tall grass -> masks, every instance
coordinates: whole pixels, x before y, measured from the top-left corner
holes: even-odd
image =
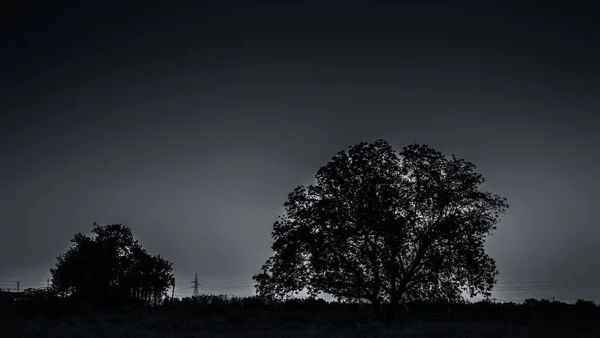
[[[471,304],[442,304],[420,303],[409,304],[406,311],[398,321],[389,326],[384,325],[374,317],[369,307],[361,304],[328,303],[322,300],[292,300],[284,302],[271,302],[256,297],[238,298],[206,295],[199,297],[165,302],[159,306],[145,307],[138,305],[114,308],[97,308],[82,304],[73,304],[64,299],[32,299],[5,307],[0,315],[0,337],[22,337],[27,338],[52,337],[115,337],[288,337],[460,337],[600,337],[599,313],[596,304],[581,302],[575,305],[546,301],[530,301],[523,304],[497,304],[486,302]]]

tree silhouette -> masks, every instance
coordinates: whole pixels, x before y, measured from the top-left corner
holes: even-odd
[[[67,252],[57,257],[56,267],[51,269],[53,285],[57,290],[76,299],[97,304],[104,303],[119,303],[131,301],[158,302],[166,293],[168,289],[174,282],[172,271],[172,263],[159,256],[152,256],[134,239],[130,228],[119,224],[115,224],[102,226],[94,222],[93,236],[89,237],[77,232],[71,240],[73,244]]]
[[[342,301],[370,301],[378,313],[394,319],[399,303],[417,300],[436,301],[457,301],[463,299],[462,292],[467,291],[472,296],[479,294],[489,296],[498,272],[494,260],[484,252],[485,237],[495,229],[500,215],[507,208],[506,199],[479,189],[485,178],[476,172],[473,164],[453,156],[449,158],[425,145],[409,145],[398,153],[384,140],[377,140],[371,143],[363,142],[338,153],[316,173],[316,184],[296,187],[284,204],[286,213],[274,223],[272,234],[274,255],[267,260],[259,274],[253,276],[258,294],[265,297],[284,298],[306,289],[312,297],[322,292],[333,296]]]

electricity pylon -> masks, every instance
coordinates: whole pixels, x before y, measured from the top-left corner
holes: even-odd
[[[192,281],[193,287],[193,295],[194,297],[198,297],[199,295],[198,289],[201,284],[199,284],[198,279],[197,273],[196,272],[194,280]]]

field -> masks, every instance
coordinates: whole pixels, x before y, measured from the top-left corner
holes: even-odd
[[[30,304],[4,310],[0,322],[0,337],[54,338],[137,337],[167,337],[171,338],[214,337],[445,337],[541,337],[600,337],[600,327],[597,308],[560,304],[492,304],[486,303],[455,307],[449,314],[447,310],[434,312],[423,307],[406,313],[394,323],[386,326],[375,318],[366,307],[354,304],[329,303],[317,301],[297,301],[274,305],[262,303],[256,299],[228,299],[221,297],[205,296],[198,299],[186,299],[148,308],[133,307],[105,309],[74,309],[59,305],[56,309],[50,308],[45,304]]]

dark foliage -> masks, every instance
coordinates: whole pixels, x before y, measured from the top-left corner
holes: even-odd
[[[108,225],[102,226],[94,222],[93,236],[89,237],[78,232],[70,241],[74,244],[68,251],[57,258],[56,268],[51,269],[53,286],[60,295],[70,297],[75,300],[92,304],[113,304],[139,302],[157,303],[165,296],[168,289],[174,282],[172,271],[172,263],[159,256],[150,255],[134,238],[130,228],[119,224]]]
[[[39,290],[23,296],[9,305],[5,304],[7,318],[18,318],[45,317],[59,320],[73,315],[91,317],[99,315],[120,316],[127,318],[128,314],[144,312],[162,316],[166,320],[177,318],[217,318],[235,324],[236,320],[243,321],[255,319],[260,321],[262,325],[269,326],[289,322],[312,324],[326,323],[333,324],[369,322],[374,319],[370,304],[330,302],[319,299],[298,299],[276,300],[263,297],[233,297],[210,295],[171,300],[167,299],[152,307],[123,306],[111,309],[107,312],[66,297],[62,297],[52,290]],[[522,303],[498,303],[490,301],[482,301],[474,303],[456,303],[446,302],[412,301],[405,304],[405,319],[431,320],[438,319],[456,321],[475,321],[479,320],[505,322],[516,322],[527,324],[537,321],[546,321],[555,318],[563,323],[581,321],[595,322],[600,313],[600,307],[593,302],[581,300],[573,304],[555,301],[530,299]]]
[[[386,307],[388,317],[394,318],[399,304],[421,300],[431,302],[459,302],[464,291],[488,296],[498,273],[493,259],[486,254],[484,249],[485,239],[495,228],[500,216],[507,209],[506,199],[479,189],[485,178],[475,172],[474,164],[453,156],[449,159],[441,153],[424,145],[410,145],[398,153],[383,139],[370,143],[363,142],[337,154],[316,173],[316,184],[295,188],[284,204],[286,213],[274,223],[272,235],[274,256],[268,259],[260,273],[254,276],[258,294],[267,298],[285,298],[306,289],[310,295],[329,294],[342,301],[371,302],[377,312]]]
[[[583,301],[576,304],[568,304],[543,300],[530,300],[525,304],[483,302],[475,303],[457,303],[414,301],[406,304],[406,316],[403,321],[392,321],[388,330],[375,321],[369,304],[329,302],[317,299],[306,299],[270,300],[263,297],[231,298],[220,296],[203,295],[198,297],[170,300],[165,300],[156,306],[126,306],[106,308],[88,307],[73,303],[73,299],[53,296],[56,303],[55,311],[43,311],[39,305],[40,299],[21,299],[0,317],[0,337],[162,337],[221,336],[260,337],[326,337],[330,336],[359,337],[498,337],[596,337],[600,331],[597,321],[600,312],[600,308],[591,302]],[[52,305],[47,303],[47,309],[52,309]]]

